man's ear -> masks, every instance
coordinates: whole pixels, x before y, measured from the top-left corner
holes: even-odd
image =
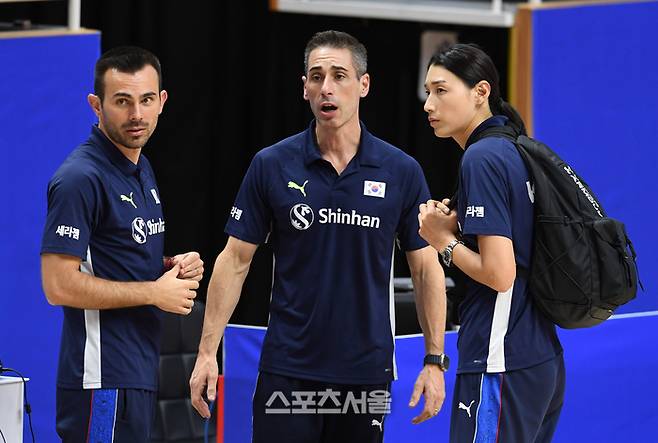
[[[168,93],[166,90],[162,90],[161,92],[160,90],[160,107],[159,114],[162,113],[164,105],[168,98]]]
[[[369,92],[370,82],[370,78],[368,73],[365,73],[360,79],[360,84],[361,88],[360,93],[360,97],[363,98],[367,96]]]
[[[87,99],[88,103],[92,109],[92,110],[97,117],[100,118],[101,112],[101,101],[100,97],[90,93],[89,95],[88,93]]]
[[[306,88],[307,78],[306,76],[302,76],[301,79],[303,83],[303,96],[304,100],[308,101],[307,89]]]

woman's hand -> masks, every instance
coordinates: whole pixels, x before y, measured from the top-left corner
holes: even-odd
[[[457,224],[457,215],[455,210],[451,211],[448,207],[449,201],[447,198],[440,202],[436,200],[429,200],[419,206],[419,212],[418,216],[419,224],[419,235],[423,238],[435,249],[440,252],[456,237],[458,229]]]

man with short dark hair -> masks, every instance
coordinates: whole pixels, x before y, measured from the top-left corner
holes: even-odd
[[[417,207],[430,195],[419,163],[400,150],[370,134],[359,119],[359,100],[368,94],[370,84],[365,47],[353,37],[342,32],[328,31],[316,34],[306,46],[303,94],[315,117],[308,129],[257,153],[246,174],[225,230],[229,237],[226,247],[218,256],[208,291],[208,302],[198,357],[190,382],[193,406],[206,418],[211,414],[201,395],[214,399],[218,370],[216,355],[220,339],[239,298],[242,286],[257,246],[269,239],[275,255],[275,264],[269,324],[261,355],[259,376],[253,400],[253,442],[381,442],[390,399],[390,383],[395,377],[394,343],[393,256],[396,240],[406,253],[415,289],[420,323],[424,330],[427,356],[409,405],[415,406],[423,393],[425,397],[424,411],[413,421],[418,423],[437,414],[445,397],[443,372],[448,366],[443,350],[445,315],[444,277],[435,252],[418,235]]]
[[[185,315],[190,314],[204,265],[196,251],[163,258],[165,223],[153,170],[141,151],[155,129],[168,94],[161,87],[160,63],[154,55],[142,48],[124,47],[108,51],[97,61],[95,73],[95,94],[89,94],[88,101],[99,121],[92,129],[90,138],[74,150],[55,173],[48,186],[48,212],[41,247],[42,284],[49,303],[63,306],[64,316],[57,382],[57,432],[64,443],[148,442],[155,409],[159,362],[160,316],[162,311]]]

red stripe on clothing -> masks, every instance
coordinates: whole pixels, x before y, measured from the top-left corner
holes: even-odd
[[[217,394],[216,399],[217,421],[217,428],[216,439],[217,443],[224,443],[224,380],[224,376],[219,374],[218,381]]]
[[[90,408],[88,426],[88,430],[86,439],[86,443],[89,443],[90,432],[91,426],[91,421],[93,410],[93,401],[94,391],[92,388],[91,393]]]

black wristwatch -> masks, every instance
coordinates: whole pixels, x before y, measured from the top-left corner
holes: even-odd
[[[423,364],[426,365],[430,364],[437,365],[445,373],[449,368],[450,361],[449,357],[445,354],[428,354],[424,357]]]

